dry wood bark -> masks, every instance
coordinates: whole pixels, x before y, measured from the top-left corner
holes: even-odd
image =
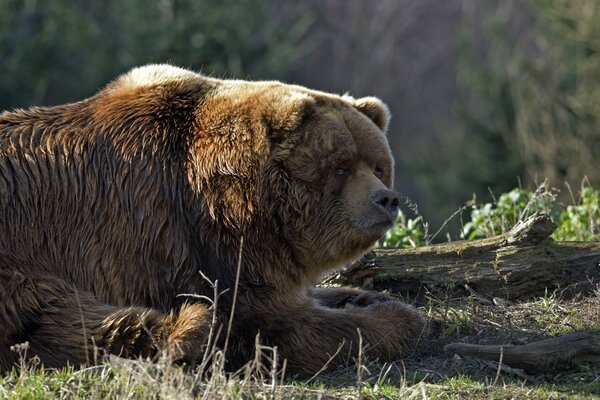
[[[445,286],[451,283],[468,287],[481,295],[511,299],[521,299],[543,294],[545,289],[568,288],[579,291],[590,287],[600,279],[600,242],[556,242],[549,238],[556,228],[546,214],[536,214],[514,227],[509,233],[494,237],[472,241],[461,241],[407,249],[382,248],[376,249],[368,256],[334,274],[328,276],[323,280],[324,285],[349,285],[378,290],[385,290],[405,294],[419,294],[424,284]]]
[[[469,356],[481,359],[500,362],[514,368],[522,369],[529,374],[535,374],[570,367],[584,361],[591,361],[600,360],[600,347],[591,335],[583,332],[573,332],[564,335],[519,346],[511,345],[481,345],[461,343],[454,343],[445,346],[444,350],[463,356]]]

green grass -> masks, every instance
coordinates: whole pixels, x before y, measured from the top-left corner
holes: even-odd
[[[367,362],[359,366],[349,366],[317,377],[310,381],[287,378],[283,381],[277,373],[266,371],[256,359],[236,375],[223,373],[222,360],[217,352],[209,374],[201,378],[194,372],[171,366],[166,359],[155,363],[114,358],[107,364],[82,370],[67,368],[57,371],[44,370],[25,363],[5,376],[0,376],[0,399],[213,399],[232,398],[255,399],[341,399],[349,398],[398,399],[600,399],[600,362],[591,362],[534,376],[516,374],[509,370],[498,370],[498,363],[447,354],[443,349],[445,344],[459,342],[482,344],[523,344],[574,331],[588,331],[600,342],[600,287],[594,292],[567,298],[560,292],[546,292],[544,296],[527,302],[514,303],[486,297],[473,292],[466,298],[457,287],[450,284],[443,287],[429,287],[424,297],[411,300],[429,320],[432,333],[415,354],[402,361],[382,365]],[[463,236],[471,239],[505,232],[516,223],[536,211],[547,211],[559,226],[555,234],[556,240],[600,240],[600,192],[584,185],[578,200],[568,207],[557,203],[552,190],[542,185],[535,193],[517,189],[502,195],[493,203],[478,205],[470,202],[471,219],[463,228]],[[390,246],[416,246],[429,243],[435,235],[429,236],[422,218],[410,219],[400,215],[398,226],[389,233],[384,244]]]
[[[585,180],[576,198],[567,185],[571,196],[570,205],[566,205],[559,201],[557,197],[558,189],[549,187],[546,181],[534,191],[527,190],[522,188],[516,188],[495,198],[493,202],[483,203],[477,203],[476,196],[455,213],[446,223],[455,217],[460,217],[462,226],[459,237],[470,240],[489,237],[505,233],[518,223],[537,212],[545,212],[558,227],[552,236],[553,240],[568,241],[600,241],[600,189],[592,188]],[[411,218],[400,212],[395,225],[386,235],[381,242],[384,247],[417,247],[434,241],[440,232],[432,234],[428,233],[428,226],[421,215]],[[468,214],[467,220],[462,222],[463,214]]]
[[[109,366],[100,372],[79,373],[70,368],[59,371],[35,371],[17,372],[0,379],[0,398],[7,399],[187,399],[194,398],[192,394],[193,376],[181,371],[160,371],[144,362],[137,362],[138,368]],[[578,368],[568,373],[572,375],[585,375],[580,382],[563,383],[550,381],[534,384],[513,378],[501,376],[496,380],[476,375],[461,374],[439,380],[434,383],[423,380],[414,383],[411,379],[386,379],[383,383],[369,378],[360,391],[363,398],[400,399],[404,398],[419,399],[504,399],[515,398],[538,399],[600,399],[600,382],[587,382],[583,380],[587,375],[585,366],[581,372]],[[202,391],[197,398],[253,398],[259,399],[326,398],[358,398],[358,390],[354,381],[324,375],[318,384],[306,385],[301,382],[288,382],[274,387],[267,383],[248,385],[237,379],[224,381],[220,387],[212,389],[209,396],[202,397]]]
[[[383,365],[367,362],[361,366],[361,386],[359,391],[356,366],[349,366],[320,376],[308,383],[304,380],[289,378],[282,381],[256,363],[250,364],[242,374],[226,375],[217,364],[209,376],[201,379],[193,372],[185,371],[162,360],[157,363],[114,359],[106,365],[78,371],[72,368],[55,371],[46,371],[25,366],[0,379],[0,399],[180,399],[203,398],[210,399],[233,398],[256,399],[332,399],[359,398],[390,399],[569,399],[600,399],[600,362],[584,363],[571,368],[523,378],[504,371],[498,372],[498,364],[466,357],[460,357],[444,352],[443,347],[446,343],[461,342],[488,344],[522,344],[577,330],[590,331],[600,342],[600,289],[590,295],[565,298],[559,292],[549,293],[533,301],[519,303],[501,302],[490,302],[475,294],[468,297],[455,296],[454,288],[448,287],[429,292],[426,299],[416,304],[430,320],[432,327],[431,339],[421,345],[420,351],[405,360]]]

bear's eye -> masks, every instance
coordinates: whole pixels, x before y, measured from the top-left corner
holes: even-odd
[[[378,178],[382,178],[383,176],[383,170],[381,168],[377,167],[376,166],[374,173],[374,175]]]
[[[346,176],[348,173],[348,169],[343,167],[340,167],[335,169],[335,175],[338,176]]]

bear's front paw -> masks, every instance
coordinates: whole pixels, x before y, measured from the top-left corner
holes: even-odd
[[[384,302],[395,301],[396,299],[387,293],[371,291],[362,291],[364,292],[357,293],[353,295],[348,297],[346,304],[351,305],[358,307],[365,307],[374,304]]]
[[[392,329],[401,329],[405,331],[413,333],[420,336],[424,332],[425,320],[421,314],[413,306],[397,300],[391,300],[393,301],[379,302],[369,305],[364,309],[373,314],[371,315]]]
[[[369,329],[371,336],[372,354],[382,359],[392,360],[406,355],[414,348],[416,343],[425,338],[427,332],[425,320],[422,316],[414,307],[399,301],[389,301],[385,302],[378,302],[363,308],[364,312],[368,312],[373,325]]]
[[[195,365],[202,356],[204,351],[210,326],[209,312],[207,308],[200,304],[189,304],[182,307],[177,317],[172,316],[166,317],[171,320],[167,322],[168,328],[168,335],[165,347],[168,356],[174,364],[183,365]]]

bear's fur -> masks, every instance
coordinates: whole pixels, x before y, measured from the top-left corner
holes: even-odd
[[[423,320],[413,308],[382,294],[347,288],[313,288],[321,274],[357,258],[391,227],[399,202],[392,191],[393,162],[385,135],[389,117],[385,104],[375,98],[352,99],[276,82],[253,82],[214,79],[167,65],[152,65],[132,70],[87,100],[60,106],[1,113],[0,117],[0,370],[10,369],[18,357],[9,347],[20,342],[29,342],[28,356],[37,355],[47,367],[99,362],[101,354],[154,357],[164,350],[177,362],[192,364],[203,354],[211,322],[210,303],[200,296],[213,297],[212,281],[222,292],[217,305],[217,343],[223,344],[239,265],[239,285],[227,355],[229,368],[237,368],[253,356],[256,334],[264,345],[275,346],[291,372],[304,375],[318,372],[331,358],[331,367],[357,355],[360,332],[366,356],[388,360],[403,356],[421,335]]]

